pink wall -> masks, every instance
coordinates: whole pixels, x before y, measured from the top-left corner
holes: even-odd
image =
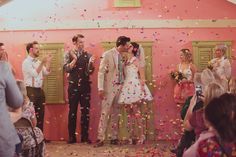
[[[37,40],[42,43],[65,43],[66,46],[71,45],[70,41],[72,36],[77,33],[83,33],[86,37],[86,49],[89,50],[99,58],[103,51],[100,43],[104,41],[114,41],[118,36],[123,35],[129,36],[132,40],[139,41],[154,41],[153,50],[153,79],[157,80],[156,83],[157,87],[154,92],[155,106],[155,125],[157,129],[158,139],[177,139],[179,132],[179,108],[173,103],[173,90],[174,84],[169,78],[168,74],[171,68],[174,68],[179,61],[179,50],[186,47],[191,49],[191,42],[198,40],[212,40],[216,41],[225,40],[229,40],[233,41],[233,45],[232,50],[235,55],[236,47],[236,28],[229,28],[208,29],[206,28],[193,29],[195,28],[171,29],[104,29],[70,30],[53,30],[49,31],[45,30],[33,31],[4,31],[0,32],[0,41],[5,43],[9,54],[10,61],[16,69],[18,78],[22,78],[21,67],[22,62],[26,55],[24,44],[33,40]],[[102,19],[174,19],[178,18],[189,19],[223,19],[227,18],[232,19],[236,19],[236,6],[226,1],[221,0],[209,1],[211,0],[199,1],[177,0],[173,2],[172,0],[158,0],[154,2],[150,0],[145,0],[142,8],[128,9],[115,9],[110,6],[113,4],[101,1],[94,1],[92,6],[90,1],[83,2],[72,10],[68,8],[75,3],[74,1],[64,6],[65,15],[58,14],[59,18],[74,18],[91,19],[95,18]],[[68,105],[47,105],[45,119],[45,137],[52,140],[60,140],[67,139],[67,119]],[[92,107],[91,112],[91,138],[95,140],[96,136],[98,121],[100,114],[100,105],[97,93],[97,70],[100,60],[96,60],[96,70],[92,77],[92,98],[91,103]],[[236,66],[233,62],[233,71],[235,77],[235,70]],[[98,7],[96,7],[95,2]],[[10,20],[6,18],[5,20]]]
[[[231,3],[226,0],[191,0],[193,1],[185,0],[154,0],[141,0],[142,4],[142,8],[113,8],[113,0],[95,0],[91,1],[77,0],[65,0],[57,1],[59,0],[45,1],[41,1],[37,2],[21,1],[15,1],[10,3],[3,7],[0,11],[1,15],[0,19],[14,18],[15,19],[19,18],[25,20],[25,19],[44,20],[44,22],[52,20],[53,21],[62,21],[73,19],[81,20],[96,19],[174,19],[178,18],[183,19],[236,19],[235,9],[235,5]],[[16,11],[19,9],[19,12],[8,12],[8,7],[12,7]],[[25,11],[25,5],[32,6],[28,9],[32,13]]]

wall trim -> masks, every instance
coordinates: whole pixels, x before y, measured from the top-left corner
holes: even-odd
[[[194,19],[184,20],[172,19],[169,19],[165,20],[86,20],[68,21],[64,22],[58,21],[46,22],[42,23],[42,21],[34,21],[14,20],[4,21],[0,23],[0,31],[12,31],[17,30],[15,31],[36,30],[47,30],[70,29],[102,29],[111,28],[109,29],[118,28],[223,28],[236,27],[236,19],[222,19],[218,20],[208,19],[200,20],[202,19]]]

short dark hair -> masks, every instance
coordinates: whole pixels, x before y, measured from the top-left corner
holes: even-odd
[[[116,47],[120,47],[118,46],[122,45],[124,46],[127,42],[130,42],[130,38],[125,36],[119,36],[117,39],[116,43]]]
[[[77,42],[78,40],[78,38],[83,38],[85,37],[81,34],[78,34],[74,36],[73,35],[72,42]]]
[[[133,48],[132,52],[134,56],[137,56],[138,54],[139,48],[139,44],[135,42],[131,42],[131,44],[133,47]]]
[[[235,135],[236,129],[236,122],[235,124],[236,118],[236,96],[233,94],[226,93],[217,98],[212,99],[206,107],[205,110],[205,116],[206,118],[218,133],[223,142],[235,142],[236,140],[236,133]]]
[[[30,49],[34,47],[32,46],[39,43],[36,41],[32,41],[34,42],[31,42],[26,45],[26,49],[29,54]]]
[[[0,46],[5,46],[3,45],[5,44],[0,42]]]

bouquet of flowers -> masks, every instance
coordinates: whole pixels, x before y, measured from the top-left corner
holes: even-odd
[[[212,70],[213,68],[213,66],[211,61],[209,61],[207,67],[208,69]]]
[[[187,78],[183,75],[184,74],[178,71],[171,71],[170,75],[172,79],[176,81],[178,83],[184,79],[185,79]]]

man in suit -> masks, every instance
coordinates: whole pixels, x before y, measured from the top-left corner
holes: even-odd
[[[98,132],[98,138],[97,143],[95,147],[98,147],[104,145],[105,135],[108,125],[108,120],[109,116],[111,118],[110,122],[112,123],[111,142],[111,144],[118,144],[118,140],[117,136],[118,132],[118,116],[119,112],[118,107],[117,100],[121,86],[123,82],[124,77],[123,74],[123,66],[121,54],[124,52],[127,52],[130,46],[130,38],[125,36],[119,36],[116,42],[116,47],[113,48],[103,53],[100,64],[98,74],[98,87],[99,95],[102,100],[101,107],[101,115],[99,123]]]
[[[89,138],[89,121],[90,101],[90,97],[91,89],[90,85],[91,83],[90,78],[90,74],[92,74],[94,70],[94,65],[93,67],[94,59],[95,59],[91,54],[84,50],[84,36],[80,34],[76,34],[72,39],[73,45],[74,45],[74,49],[70,51],[65,55],[64,62],[64,69],[68,74],[68,78],[69,84],[68,88],[69,108],[68,123],[69,139],[68,143],[76,143],[76,133],[75,135],[76,127],[77,113],[78,103],[80,103],[81,117],[81,142],[91,143],[90,139]]]
[[[15,149],[15,145],[19,143],[20,143],[20,141],[15,129],[10,119],[10,117],[8,111],[7,106],[11,107],[13,112],[22,106],[23,102],[23,97],[18,88],[10,66],[6,61],[6,52],[3,43],[0,43],[0,74],[1,72],[0,79],[0,129],[1,127],[0,136],[0,156],[3,157],[13,157],[14,155]]]

